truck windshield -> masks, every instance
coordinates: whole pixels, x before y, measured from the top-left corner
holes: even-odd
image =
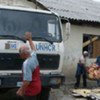
[[[37,12],[30,12],[26,11],[12,10],[4,9],[0,9],[0,35],[13,35],[21,37],[23,37],[25,32],[32,32],[32,35],[33,39],[38,40],[36,41],[40,40],[44,41],[46,40],[42,38],[45,37],[46,37],[51,40],[49,41],[56,42],[60,42],[61,40],[61,32],[60,28],[59,19],[56,15],[43,13]]]

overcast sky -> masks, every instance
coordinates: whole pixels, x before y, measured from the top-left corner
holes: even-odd
[[[100,2],[100,0],[93,0],[96,1]]]

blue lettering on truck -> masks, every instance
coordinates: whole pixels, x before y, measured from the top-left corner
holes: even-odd
[[[16,49],[17,48],[16,43],[11,43],[10,45],[10,49]]]
[[[40,51],[56,51],[55,45],[46,43],[39,43],[37,44],[36,45],[36,49]]]

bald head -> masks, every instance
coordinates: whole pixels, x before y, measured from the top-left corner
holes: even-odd
[[[28,46],[26,45],[22,45],[19,50],[19,53],[30,54],[31,52]]]

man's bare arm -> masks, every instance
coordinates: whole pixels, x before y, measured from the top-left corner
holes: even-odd
[[[21,88],[24,93],[27,87],[30,83],[29,81],[23,81],[22,87]]]
[[[18,89],[17,94],[17,95],[22,96],[25,94],[25,91],[27,87],[30,83],[29,81],[23,81],[23,82],[22,86]]]
[[[32,40],[32,34],[30,32],[26,32],[25,34],[25,38],[29,41],[30,46],[32,50],[36,50],[35,47],[35,46]]]
[[[36,51],[35,46],[33,42],[32,39],[30,39],[28,40],[32,51],[33,49],[35,52],[35,49]]]

